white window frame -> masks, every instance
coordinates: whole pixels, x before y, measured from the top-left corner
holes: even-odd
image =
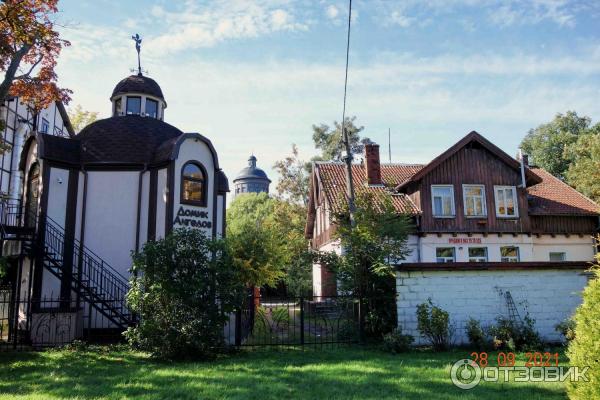
[[[501,218],[518,218],[519,214],[518,199],[517,190],[515,186],[494,186],[494,197],[495,201],[496,217]],[[512,189],[513,197],[513,202],[515,211],[515,215],[508,215],[506,212],[502,214],[499,212],[499,208],[498,191],[501,190],[504,192],[508,189]],[[507,208],[505,203],[505,210],[509,209]]]
[[[485,185],[481,184],[462,184],[463,194],[463,201],[464,215],[469,218],[474,218],[487,217],[487,207],[486,200]],[[466,191],[470,188],[479,188],[482,192],[481,196],[482,206],[482,214],[478,214],[468,215],[467,212],[467,198]],[[470,197],[476,197],[475,195]]]
[[[506,246],[501,246],[500,248],[500,252],[501,262],[520,262],[520,249],[518,246],[508,245]],[[502,256],[502,249],[505,248],[515,248],[516,250],[516,257],[508,256]]]
[[[566,252],[549,252],[549,261],[557,262],[566,261],[567,257],[566,256]],[[559,260],[552,260],[552,255],[561,255],[561,259]]]
[[[488,262],[488,248],[484,246],[473,246],[468,248],[467,253],[469,263],[470,262]],[[484,249],[485,253],[484,257],[475,256],[471,257],[469,253],[471,249]]]
[[[456,218],[455,200],[454,185],[448,184],[437,184],[435,185],[431,185],[431,200],[432,214],[434,218]],[[435,188],[450,188],[451,192],[451,215],[436,215],[435,211],[434,192]],[[443,203],[442,206],[443,209]]]
[[[439,263],[452,263],[456,262],[456,247],[445,246],[443,247],[437,247],[435,248],[436,252],[436,262]],[[438,257],[437,253],[438,249],[452,249],[453,253],[452,257]]]

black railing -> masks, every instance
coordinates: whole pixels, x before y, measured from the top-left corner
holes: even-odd
[[[62,278],[66,275],[70,275],[69,279],[72,283],[72,289],[81,294],[85,301],[89,300],[93,303],[103,305],[98,309],[120,327],[125,327],[133,322],[133,316],[126,304],[126,296],[129,290],[128,280],[91,250],[84,246],[76,239],[67,240],[64,231],[51,217],[46,217],[43,222],[45,226],[44,233],[44,256],[45,266],[58,277]]]

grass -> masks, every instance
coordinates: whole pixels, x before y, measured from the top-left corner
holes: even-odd
[[[127,398],[146,399],[341,399],[494,399],[565,399],[564,385],[556,383],[482,383],[474,389],[465,391],[453,386],[449,377],[450,366],[455,361],[468,357],[469,351],[462,350],[440,353],[419,351],[398,355],[388,355],[376,349],[341,347],[336,349],[274,350],[241,352],[209,362],[159,362],[141,353],[113,350],[81,351],[64,350],[33,353],[0,353],[0,399],[123,399]],[[522,365],[525,359],[520,356],[518,364]],[[490,355],[490,360],[495,360],[495,355]]]

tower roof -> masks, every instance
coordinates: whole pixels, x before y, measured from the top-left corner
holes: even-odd
[[[112,93],[111,99],[120,94],[135,93],[144,94],[159,98],[164,101],[165,101],[161,88],[155,80],[141,74],[129,76],[120,81],[115,87]]]
[[[257,158],[252,154],[248,160],[248,166],[242,169],[238,174],[234,180],[234,182],[241,180],[251,179],[254,180],[262,180],[266,181],[271,182],[266,173],[261,169],[256,166]]]

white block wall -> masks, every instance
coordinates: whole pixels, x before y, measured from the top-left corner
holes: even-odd
[[[509,317],[504,292],[510,291],[520,316],[524,317],[527,310],[536,323],[535,327],[545,341],[559,342],[563,339],[554,329],[556,324],[571,316],[581,301],[581,293],[588,281],[588,277],[583,270],[532,270],[431,271],[397,272],[398,314],[398,322],[404,333],[415,336],[415,344],[428,344],[417,332],[416,306],[431,298],[434,304],[449,312],[451,321],[455,328],[453,340],[455,344],[469,343],[465,331],[465,325],[470,317],[480,320],[483,327],[493,324],[498,316]]]

